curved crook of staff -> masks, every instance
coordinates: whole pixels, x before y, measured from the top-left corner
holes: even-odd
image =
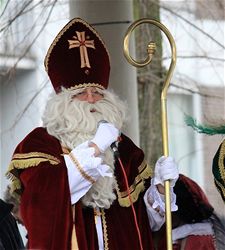
[[[136,21],[130,25],[125,35],[124,42],[124,54],[128,62],[132,65],[136,67],[143,67],[150,63],[152,60],[156,47],[154,42],[150,42],[147,49],[148,57],[144,61],[140,62],[135,61],[129,54],[129,42],[130,36],[133,30],[138,26],[143,23],[148,23],[156,26],[160,28],[164,32],[168,39],[170,44],[171,50],[171,61],[169,69],[162,89],[161,96],[161,105],[162,127],[162,131],[163,151],[163,155],[167,156],[169,155],[168,144],[168,138],[167,115],[167,109],[166,102],[167,92],[169,85],[176,63],[176,47],[174,39],[169,31],[164,25],[157,21],[152,19],[144,18]],[[166,180],[164,184],[165,188],[165,197],[166,219],[166,224],[167,246],[167,250],[172,250],[172,221],[171,216],[170,193],[170,181]]]

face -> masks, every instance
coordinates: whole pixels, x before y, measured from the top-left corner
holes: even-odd
[[[94,87],[86,87],[88,88],[83,88],[78,91],[73,97],[75,99],[77,99],[81,101],[85,101],[89,103],[95,103],[103,98],[104,96],[101,90],[101,89]]]

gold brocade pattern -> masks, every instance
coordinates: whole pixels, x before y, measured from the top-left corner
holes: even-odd
[[[214,178],[216,185],[216,187],[221,194],[222,192],[223,197],[225,197],[225,187],[219,182],[215,179]]]
[[[138,167],[138,171],[139,173],[136,177],[133,183],[129,188],[130,195],[133,202],[133,203],[137,201],[138,198],[140,193],[144,191],[144,185],[145,179],[147,179],[153,175],[153,170],[151,166],[146,163],[146,161],[143,161],[141,165]],[[128,194],[128,191],[120,192],[118,185],[118,183],[116,183],[116,189],[118,197],[118,201],[121,207],[128,207],[131,205],[130,202]]]
[[[104,248],[104,250],[109,250],[108,241],[108,237],[107,226],[105,214],[104,209],[101,209],[101,216],[102,220],[103,232]]]

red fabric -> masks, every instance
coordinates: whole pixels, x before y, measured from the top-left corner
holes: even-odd
[[[176,195],[176,203],[178,207],[178,211],[174,213],[182,222],[186,224],[200,222],[209,218],[212,214],[214,209],[213,208],[209,202],[205,194],[199,185],[194,181],[186,176],[180,174],[174,188],[174,192]]]
[[[36,129],[29,135],[25,139],[18,147],[16,153],[41,152],[52,155],[58,158],[62,162],[58,165],[52,165],[47,162],[41,163],[37,166],[28,168],[22,171],[20,177],[24,187],[23,193],[21,197],[21,215],[25,226],[28,232],[28,249],[43,249],[54,250],[58,249],[62,250],[71,249],[71,244],[70,242],[72,230],[72,213],[70,199],[70,193],[67,178],[67,170],[60,152],[62,154],[60,145],[56,139],[48,135],[45,130],[40,129]]]
[[[21,212],[24,223],[28,231],[28,249],[67,250],[71,248],[72,216],[67,171],[64,161],[60,144],[58,140],[48,134],[44,128],[37,128],[26,137],[18,146],[15,153],[44,152],[56,157],[61,161],[58,165],[52,165],[47,162],[43,162],[36,166],[21,170],[20,177],[24,187],[21,199]],[[105,210],[105,214],[108,236],[109,250],[132,249],[139,250],[139,245],[138,238],[133,218],[131,207],[121,207],[116,200],[109,209]],[[99,250],[98,246],[97,235],[95,226],[93,209],[82,206],[81,202],[77,202],[75,208],[75,221],[79,250]],[[134,183],[135,176],[138,172],[137,168],[143,160],[143,152],[139,149],[126,137],[122,135],[122,141],[119,146],[121,156],[128,178],[129,184]],[[140,194],[138,201],[134,204],[142,237],[143,245],[143,250],[149,250],[153,249],[152,238],[145,206],[143,199],[144,192]],[[116,165],[116,176],[120,191],[125,191],[125,186],[118,162]],[[145,181],[146,188],[148,188],[151,179]]]
[[[56,92],[59,92],[61,90],[61,86],[68,88],[76,86],[84,83],[88,84],[92,83],[99,84],[106,89],[108,85],[110,68],[109,56],[105,46],[103,42],[96,31],[86,22],[79,18],[75,18],[68,22],[58,34],[49,49],[45,59],[45,66],[53,86]],[[77,32],[85,32],[85,40],[89,42],[93,40],[94,48],[88,47],[83,46],[81,41],[80,46],[71,48],[69,50],[69,40],[74,40],[78,38],[76,31]],[[85,47],[86,48],[87,54],[90,64],[90,68],[86,66],[81,68],[81,63],[80,48],[81,50]]]
[[[212,235],[190,235],[184,239],[180,240],[175,244],[173,244],[173,250],[216,250],[215,243]],[[166,244],[166,239],[165,235],[164,235],[159,242],[159,246],[158,246],[157,250],[165,250],[167,249]],[[181,241],[183,240],[184,242]]]
[[[206,206],[210,208],[212,208],[211,204],[210,204],[208,199],[207,197],[199,185],[191,179],[181,174],[179,176],[179,181],[183,182],[184,184],[187,188],[189,192],[193,197],[194,202],[198,205],[198,203],[202,203]]]
[[[131,207],[126,208],[120,206],[116,201],[113,206],[111,206],[109,210],[105,210],[107,222],[109,243],[109,249],[117,250],[124,249],[132,249],[139,250],[140,248],[139,241],[137,233],[135,226],[134,219]],[[143,194],[141,194],[138,200],[134,205],[137,217],[139,229],[140,229],[142,242],[144,250],[149,250],[153,249],[153,245],[151,231],[149,227],[149,224],[146,212],[146,208],[143,199]]]
[[[208,200],[205,194],[199,185],[191,179],[184,175],[180,174],[174,188],[174,191],[177,197],[176,203],[178,206],[178,211],[172,213],[172,227],[175,228],[179,226],[179,223],[186,224],[197,222],[201,222],[207,219],[211,216],[213,209]],[[177,243],[173,245],[173,250],[216,250],[214,240],[212,235],[191,235],[191,234],[184,239],[179,239]],[[155,233],[155,237],[157,240],[158,250],[166,250],[166,230],[164,225],[160,231]]]
[[[75,222],[76,234],[78,242],[79,249],[82,250],[96,250],[100,248],[98,248],[98,244],[97,233],[95,227],[94,213],[93,209],[89,208],[84,208],[81,203],[82,202],[78,202],[77,204],[76,202],[75,215]]]
[[[216,250],[214,243],[213,237],[211,235],[207,235],[199,236],[189,235],[191,236],[188,236],[185,247],[185,250],[191,250],[195,249],[202,250]]]
[[[128,179],[129,186],[133,183],[135,178],[138,174],[138,170],[137,166],[140,166],[143,161],[144,157],[144,155],[143,151],[138,148],[129,138],[122,134],[121,138],[121,142],[120,142],[118,147],[120,154],[120,158],[125,168]],[[115,164],[116,166],[116,175],[118,184],[121,192],[126,191],[126,187],[125,185],[124,178],[120,165],[118,161],[117,160]]]
[[[133,249],[137,250],[141,248],[140,247],[131,207],[126,208],[120,206],[117,201],[107,210],[105,210],[107,222],[109,243],[109,249],[113,249],[117,250],[124,249]],[[120,153],[120,157],[124,167],[128,179],[129,187],[134,183],[135,178],[138,174],[138,170],[137,166],[140,166],[143,161],[144,157],[143,151],[138,148],[134,144],[129,138],[124,135],[121,136],[121,141],[118,148]],[[139,195],[138,201],[134,203],[134,206],[137,218],[142,240],[143,248],[145,250],[153,249],[153,245],[151,232],[147,215],[146,208],[143,198],[144,192]],[[124,178],[121,168],[118,161],[116,161],[115,168],[116,169],[115,174],[118,185],[121,193],[127,190],[125,185]],[[150,186],[150,179],[148,179],[145,184],[146,188]]]

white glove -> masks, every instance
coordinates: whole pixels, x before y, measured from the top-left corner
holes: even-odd
[[[72,154],[78,162],[82,169],[88,176],[92,177],[95,181],[101,176],[108,176],[108,172],[110,168],[108,165],[104,164],[102,166],[102,158],[94,156],[95,150],[93,147],[89,147],[88,145],[88,141],[82,143],[72,150],[70,154]]]
[[[100,123],[97,129],[96,133],[94,137],[91,141],[92,142],[96,144],[101,152],[104,153],[105,151],[113,142],[117,141],[119,135],[119,131],[113,124],[109,123]]]
[[[153,180],[154,185],[160,184],[164,185],[164,181],[166,180],[170,180],[170,186],[173,188],[179,176],[178,168],[177,165],[172,157],[168,156],[169,157],[163,156],[161,156],[156,163],[154,173],[154,182]]]
[[[93,184],[92,181],[96,181],[100,176],[105,177],[112,177],[112,172],[109,166],[105,164],[101,164],[102,159],[98,157],[94,157],[94,148],[88,147],[88,142],[79,145],[71,152],[72,156],[70,155],[64,155],[64,159],[66,164],[69,184],[71,196],[71,200],[72,204],[76,203],[82,196],[86,194]],[[78,162],[81,169],[82,170],[78,169],[77,164],[73,159],[74,158]],[[83,174],[85,172],[86,176]]]

